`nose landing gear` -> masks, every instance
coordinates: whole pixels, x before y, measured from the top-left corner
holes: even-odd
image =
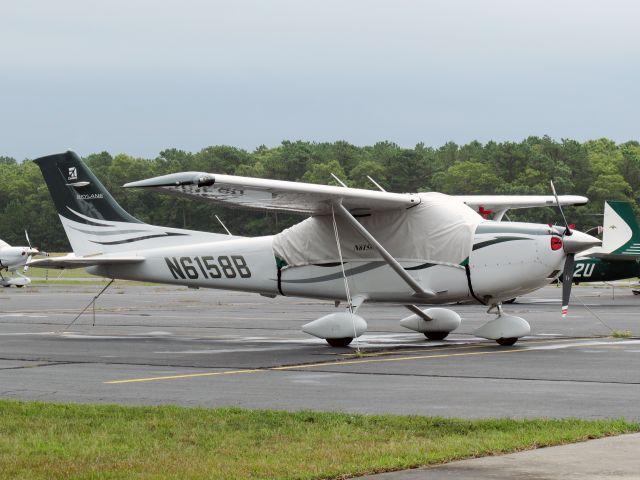
[[[496,318],[490,321],[472,333],[482,338],[494,340],[501,346],[510,346],[516,343],[519,338],[530,333],[531,329],[529,323],[523,318],[516,316],[504,314],[501,303],[490,306],[486,313],[493,313],[498,314]]]

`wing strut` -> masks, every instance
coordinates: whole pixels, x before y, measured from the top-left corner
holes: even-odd
[[[508,209],[505,208],[500,210],[495,213],[493,219],[491,220],[495,221],[500,222],[508,210]]]
[[[435,296],[435,292],[424,289],[387,251],[357,220],[341,203],[336,202],[334,205],[343,216],[376,250],[383,258],[386,262],[415,292],[415,296],[422,297],[431,297]]]
[[[432,321],[433,319],[427,315],[426,315],[424,311],[417,306],[412,304],[410,305],[404,305],[406,308],[416,314],[424,320],[427,321]]]

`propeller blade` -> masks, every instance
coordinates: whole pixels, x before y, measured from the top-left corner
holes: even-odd
[[[568,253],[565,261],[564,270],[562,276],[562,284],[563,282],[562,291],[562,317],[566,317],[567,315],[570,298],[571,291],[573,280],[573,276],[575,260],[575,253]]]
[[[566,227],[565,234],[567,236],[571,236],[572,232],[570,228],[561,206],[558,196],[556,192],[554,184],[552,180],[550,180],[550,183],[551,189],[556,201],[556,204],[559,210],[564,221],[565,227]]]
[[[27,264],[25,264],[23,271],[23,272],[27,272],[29,268],[29,266],[27,265],[31,260],[32,259],[32,255],[29,255],[26,262]]]
[[[29,246],[31,249],[31,244],[28,234],[27,230],[25,228],[25,236]]]

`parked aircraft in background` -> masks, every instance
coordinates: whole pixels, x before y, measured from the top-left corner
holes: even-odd
[[[605,201],[602,234],[602,245],[585,251],[577,255],[573,278],[574,283],[612,281],[640,276],[640,228],[636,219],[631,203],[619,201]]]
[[[25,265],[31,260],[32,256],[41,254],[38,249],[32,247],[28,234],[25,230],[28,247],[22,246],[11,246],[0,239],[0,285],[6,287],[15,286],[20,288],[31,283],[30,279],[20,274],[17,270],[22,269],[25,271],[29,268]],[[15,276],[5,278],[2,274],[3,270],[10,272],[15,272]]]
[[[152,188],[231,206],[298,213],[310,217],[277,235],[251,238],[147,225],[123,210],[75,153],[68,152],[35,159],[42,172],[73,250],[71,255],[32,261],[33,265],[55,268],[86,268],[89,273],[115,279],[125,279],[252,292],[271,297],[279,295],[299,296],[347,302],[347,310],[331,313],[302,327],[305,332],[327,340],[332,346],[345,346],[367,330],[366,321],[355,313],[364,302],[389,302],[406,306],[414,314],[400,321],[403,326],[425,334],[429,339],[442,339],[461,324],[460,315],[449,309],[437,307],[424,310],[418,306],[471,300],[487,306],[496,316],[473,333],[509,346],[531,331],[525,319],[503,313],[501,301],[538,289],[558,277],[561,272],[572,274],[574,254],[601,243],[598,239],[566,227],[485,220],[460,199],[435,192],[404,194],[197,172],[182,172],[130,183],[126,187]],[[492,204],[504,209],[519,206],[512,198],[490,197]],[[549,204],[545,201],[520,197],[529,206]],[[569,281],[563,291],[563,305],[567,305],[571,286]]]

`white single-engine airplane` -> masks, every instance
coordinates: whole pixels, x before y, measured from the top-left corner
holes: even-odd
[[[28,234],[25,230],[28,247],[20,246],[11,246],[0,239],[0,285],[4,287],[16,286],[20,288],[31,283],[30,279],[20,274],[17,269],[23,268],[25,272],[28,268],[27,263],[31,261],[32,256],[41,254],[38,249],[32,247]],[[2,274],[2,270],[13,272],[17,275],[6,279]]]
[[[490,306],[496,317],[473,333],[508,346],[530,332],[530,325],[522,318],[504,314],[500,302],[536,290],[557,278],[568,258],[600,242],[597,238],[567,228],[525,223],[486,221],[470,207],[478,208],[481,204],[497,210],[559,204],[586,203],[586,197],[451,196],[436,193],[405,194],[187,171],[126,184],[125,187],[149,187],[238,207],[294,212],[311,217],[276,235],[251,238],[148,225],[126,213],[73,151],[37,159],[74,252],[64,257],[41,259],[30,263],[54,268],[86,268],[89,273],[112,278],[254,292],[271,298],[280,294],[347,302],[347,310],[329,314],[303,326],[303,332],[325,339],[331,346],[345,346],[366,331],[366,321],[355,313],[364,302],[390,302],[405,306],[415,314],[401,321],[402,326],[423,333],[430,339],[443,339],[461,324],[460,316],[452,310],[436,307],[423,310],[416,305],[471,301]],[[563,305],[567,306],[571,281],[563,294]],[[572,273],[573,261],[566,262]]]

